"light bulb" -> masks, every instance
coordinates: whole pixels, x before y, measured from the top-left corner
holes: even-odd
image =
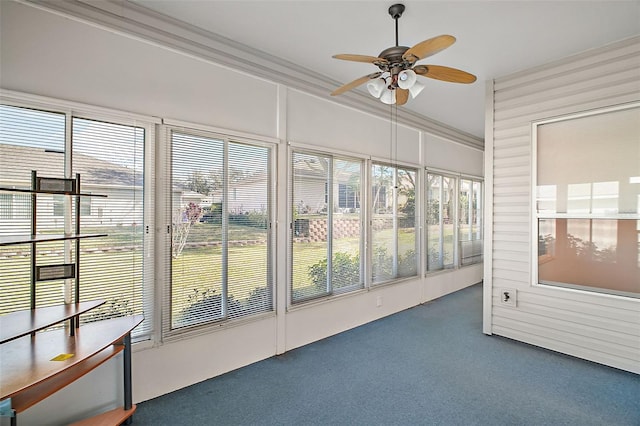
[[[409,89],[413,86],[417,79],[416,73],[412,70],[402,70],[398,75],[398,87],[405,89]]]

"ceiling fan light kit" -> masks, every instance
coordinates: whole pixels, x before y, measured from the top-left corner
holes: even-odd
[[[387,84],[385,79],[381,78],[377,78],[372,80],[367,83],[367,88],[370,94],[376,98],[380,98],[382,91],[386,88]]]
[[[380,97],[381,102],[382,102],[386,104],[391,105],[396,103],[396,94],[395,90],[392,90],[387,87],[385,88],[384,88]]]
[[[378,67],[380,71],[357,79],[340,87],[330,94],[334,96],[339,95],[366,83],[370,94],[384,103],[402,105],[406,103],[410,94],[413,99],[424,89],[425,85],[417,81],[417,75],[443,81],[468,84],[476,81],[476,77],[472,74],[450,67],[435,65],[420,65],[414,66],[416,62],[441,51],[453,44],[456,39],[450,35],[442,35],[422,41],[410,48],[398,45],[398,20],[405,10],[405,6],[401,4],[394,4],[387,10],[395,22],[395,29],[396,45],[383,50],[377,57],[352,54],[342,54],[334,55],[333,58],[358,62],[370,63]]]
[[[421,91],[425,88],[424,84],[417,81],[408,89],[410,93],[412,98],[416,98]]]
[[[409,69],[410,70],[405,70],[401,71],[398,75],[398,87],[405,89],[409,89],[416,83],[417,79],[417,75],[413,70]]]

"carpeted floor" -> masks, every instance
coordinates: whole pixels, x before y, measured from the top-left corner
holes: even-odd
[[[476,285],[459,292],[306,346],[140,404],[133,418],[133,425],[565,425],[588,426],[640,425],[640,376],[496,336],[482,335],[482,286]]]

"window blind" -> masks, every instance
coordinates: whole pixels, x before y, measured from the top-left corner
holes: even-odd
[[[65,169],[65,115],[63,114],[4,105],[0,105],[0,187],[22,189],[31,189],[31,170],[37,170],[41,176],[64,177]],[[0,246],[0,314],[30,308],[30,280],[31,244]],[[31,234],[31,194],[1,192],[3,217],[0,221],[0,238],[15,235],[27,237]],[[37,229],[40,234],[61,234],[64,230],[64,222],[53,217],[54,195],[37,195],[36,200],[38,206]],[[64,303],[64,280],[41,282],[36,288],[36,305],[41,307]],[[74,253],[65,250],[64,242],[38,243],[36,254],[38,265],[55,264]]]
[[[144,313],[147,320],[132,333],[138,339],[152,328],[153,305],[147,301],[152,297],[152,280],[143,277],[143,182],[145,131],[142,127],[84,119],[66,114],[2,105],[0,109],[0,186],[30,189],[32,169],[41,177],[60,178],[73,178],[77,172],[81,179],[81,193],[107,194],[108,198],[80,197],[81,233],[107,234],[107,237],[81,240],[78,254],[73,240],[36,244],[37,266],[73,263],[80,255],[80,269],[76,271],[81,300],[106,299],[106,305],[83,316],[81,321],[92,321],[111,317]],[[0,302],[0,313],[29,308],[30,244],[0,247],[0,291],[3,296]],[[76,210],[74,196],[39,194],[35,196],[37,204],[37,230],[39,234],[73,233]],[[11,195],[11,217],[0,220],[0,234],[30,235],[31,195],[3,193]],[[36,286],[36,307],[73,302],[72,279],[38,282]]]
[[[107,234],[106,237],[84,239],[80,241],[80,268],[81,300],[106,299],[106,304],[86,314],[86,320],[92,320],[146,313],[152,308],[145,303],[150,291],[145,284],[144,259],[151,253],[145,253],[144,197],[144,158],[145,128],[74,117],[72,121],[72,135],[73,140],[72,165],[73,174],[81,174],[81,192],[104,195],[108,197],[81,197],[80,202],[80,214],[81,232],[91,234]],[[150,332],[153,324],[148,314],[146,320],[134,330],[134,337]]]
[[[172,330],[216,321],[243,317],[273,310],[272,290],[271,217],[272,189],[272,148],[264,146],[228,140],[227,138],[177,131],[171,131],[171,140],[171,284],[169,306],[171,317],[170,326]]]
[[[540,283],[633,297],[640,297],[640,180],[640,106],[635,103],[552,120],[535,124],[534,132],[536,139],[536,200],[535,213],[537,221],[537,281]]]

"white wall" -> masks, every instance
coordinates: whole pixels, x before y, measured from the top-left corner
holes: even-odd
[[[538,266],[532,263],[532,250],[537,250],[537,237],[532,235],[532,145],[531,122],[558,116],[640,100],[640,36],[578,55],[556,63],[496,80],[488,94],[488,105],[496,106],[488,111],[486,147],[487,223],[489,227],[485,241],[485,286],[484,329],[486,333],[497,334],[640,374],[640,300],[559,288],[532,286],[532,270]],[[500,303],[498,295],[502,287],[516,291],[517,307],[509,307]]]
[[[388,119],[359,111],[302,91],[215,64],[192,53],[186,54],[116,32],[23,4],[3,1],[1,5],[0,42],[1,55],[0,84],[3,89],[79,102],[152,116],[187,121],[280,140],[278,158],[278,222],[286,223],[286,140],[385,159],[390,156]],[[134,345],[133,362],[134,402],[144,401],[394,313],[478,282],[482,279],[482,265],[475,265],[304,305],[287,310],[283,301],[286,289],[287,228],[280,225],[277,236],[277,313],[239,324],[217,327],[205,333],[165,342],[157,341]],[[88,413],[103,411],[106,405],[118,405],[122,395],[112,395],[119,386],[120,359],[115,359],[98,369],[85,380],[77,382],[50,398],[48,403],[36,405],[21,415],[21,424],[51,424],[75,419]],[[439,155],[438,167],[461,173],[481,175],[482,160],[479,148],[470,149],[442,139],[431,139],[427,130],[399,125],[396,160],[423,166],[424,150]],[[94,407],[69,403],[79,395],[93,395],[97,393],[104,397]],[[156,265],[158,289],[164,286],[163,265]],[[105,388],[96,386],[93,377],[108,383]],[[159,188],[166,176],[157,175]],[[165,202],[158,193],[156,203]],[[164,146],[159,142],[157,152]]]
[[[477,148],[455,143],[434,135],[425,134],[424,139],[424,152],[423,163],[428,167],[438,169],[450,170],[452,169],[464,174],[475,176],[484,176],[483,164],[484,150]]]
[[[420,131],[401,125],[392,125],[388,119],[365,114],[354,109],[330,103],[326,100],[297,91],[289,91],[287,116],[288,122],[288,132],[287,136],[290,141],[315,145],[332,149],[368,154],[373,157],[390,159],[416,164],[420,156]],[[397,145],[390,140],[392,130],[397,133]]]
[[[181,55],[149,43],[142,42],[24,5],[3,1],[1,5],[2,21],[2,36],[0,47],[2,54],[0,81],[3,88],[165,118],[180,119],[202,124],[221,125],[228,129],[250,132],[259,135],[276,136],[276,84],[244,75],[191,56]],[[246,101],[251,93],[251,102]]]

